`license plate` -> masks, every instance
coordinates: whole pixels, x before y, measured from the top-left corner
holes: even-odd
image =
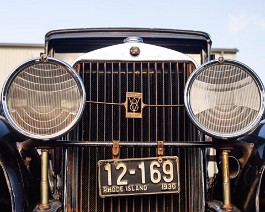
[[[98,161],[99,173],[98,177],[99,185],[99,193],[100,197],[116,196],[137,195],[153,194],[170,193],[179,193],[179,166],[178,157],[174,156],[164,156],[166,157],[142,158],[111,160],[102,160]]]

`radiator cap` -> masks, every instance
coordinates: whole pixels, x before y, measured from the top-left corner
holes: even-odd
[[[125,38],[123,42],[126,43],[130,43],[134,42],[139,43],[143,43],[143,39],[141,37],[137,36],[129,36],[131,37],[127,37],[126,40]]]

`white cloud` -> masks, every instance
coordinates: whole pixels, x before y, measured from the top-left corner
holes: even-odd
[[[239,15],[229,15],[228,18],[228,30],[231,32],[236,33],[245,29],[249,24],[249,19],[245,16],[247,15],[241,14]]]
[[[227,27],[229,31],[233,33],[237,33],[247,29],[254,29],[260,31],[264,31],[265,33],[265,20],[264,16],[254,15],[248,15],[244,13],[236,15],[229,15],[227,20],[228,22]]]
[[[257,27],[262,30],[265,31],[265,19],[261,19],[257,21]]]

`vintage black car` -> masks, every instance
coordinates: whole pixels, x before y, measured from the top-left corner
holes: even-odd
[[[211,39],[207,33],[196,31],[161,29],[129,28],[100,28],[88,29],[55,30],[46,34],[44,51],[39,58],[30,59],[16,68],[6,81],[2,89],[0,129],[0,211],[7,211],[157,211],[264,211],[264,164],[265,128],[262,122],[264,110],[264,88],[262,82],[252,69],[240,62],[223,58],[214,59],[211,53]]]

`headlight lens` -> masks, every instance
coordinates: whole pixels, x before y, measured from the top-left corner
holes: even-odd
[[[250,68],[239,62],[231,60],[215,60],[207,63],[198,68],[190,77],[186,85],[185,92],[185,105],[189,115],[194,123],[203,131],[209,135],[221,138],[233,138],[247,133],[255,128],[261,119],[264,109],[264,88],[261,81],[255,73]]]
[[[4,112],[6,117],[12,126],[18,131],[31,138],[45,140],[54,138],[62,135],[71,129],[77,121],[81,115],[85,104],[85,93],[83,84],[76,72],[67,64],[61,61],[49,57],[44,60],[39,58],[28,61],[17,68],[8,79],[3,88],[2,99]]]

